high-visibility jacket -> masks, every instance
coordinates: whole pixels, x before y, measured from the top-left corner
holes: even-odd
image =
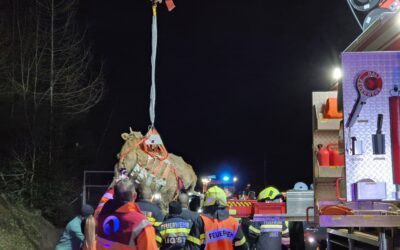
[[[160,247],[160,250],[179,250],[184,248],[187,238],[190,232],[191,228],[193,224],[190,220],[186,220],[178,215],[174,216],[168,216],[164,222],[157,228],[157,233],[156,240]]]
[[[96,208],[94,213],[94,217],[97,218],[103,207],[108,200],[113,199],[114,192],[114,188],[110,187],[112,188],[108,188],[106,192],[104,193],[99,202],[97,207]]]
[[[204,236],[205,234],[204,240],[206,245],[205,249],[209,250],[224,249],[233,249],[233,241],[238,229],[239,225],[237,221],[233,217],[229,217],[228,219],[220,221],[216,219],[210,218],[204,215],[200,215],[204,223]]]
[[[155,233],[154,229],[141,212],[135,203],[131,202],[123,203],[116,200],[109,200],[104,206],[98,217],[97,230],[97,245],[96,243],[97,250],[138,250],[136,249],[157,250],[157,245],[155,239]]]

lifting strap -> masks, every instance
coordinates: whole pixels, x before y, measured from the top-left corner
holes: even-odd
[[[154,2],[152,8],[153,12],[152,23],[152,42],[151,63],[151,80],[150,101],[150,105],[149,110],[151,125],[151,127],[154,127],[155,119],[155,114],[156,94],[155,75],[156,69],[156,65],[157,43],[157,32],[158,34],[157,27],[157,2]]]

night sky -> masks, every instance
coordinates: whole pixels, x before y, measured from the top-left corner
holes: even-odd
[[[332,82],[331,73],[333,67],[339,64],[339,55],[361,32],[349,9],[345,0],[335,1],[308,0],[298,1],[236,0],[232,1],[220,0],[207,1],[175,0],[176,9],[168,13],[164,4],[159,7],[159,40],[157,66],[157,91],[156,126],[170,152],[180,155],[193,166],[198,176],[228,172],[238,176],[242,184],[251,183],[256,187],[262,187],[265,178],[267,183],[283,189],[291,188],[297,180],[312,183],[312,148],[311,91],[326,91]],[[119,150],[123,143],[120,134],[129,131],[129,126],[145,133],[149,124],[150,61],[151,45],[151,6],[148,0],[86,0],[80,11],[83,22],[90,26],[89,39],[93,45],[96,58],[105,62],[105,72],[108,89],[107,96],[90,114],[90,127],[97,146],[97,163],[87,168],[112,170]],[[264,160],[267,176],[263,177]]]

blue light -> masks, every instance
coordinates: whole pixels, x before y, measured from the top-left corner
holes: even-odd
[[[223,181],[229,181],[230,177],[229,179],[229,176],[224,176],[223,179]]]

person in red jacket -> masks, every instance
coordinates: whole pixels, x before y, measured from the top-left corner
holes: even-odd
[[[156,238],[154,229],[134,201],[135,201],[137,195],[135,189],[135,185],[133,181],[127,178],[125,178],[118,181],[114,187],[114,197],[106,202],[98,216],[97,225],[97,250],[134,250],[138,249],[157,250]]]

